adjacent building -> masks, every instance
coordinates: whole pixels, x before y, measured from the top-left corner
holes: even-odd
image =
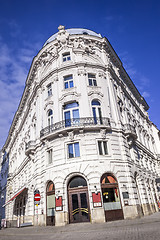
[[[77,222],[102,222],[119,219],[140,217],[158,211],[157,203],[158,195],[156,180],[159,175],[159,131],[149,119],[147,111],[149,107],[145,100],[141,95],[126,72],[120,60],[108,40],[99,34],[87,29],[69,29],[65,30],[64,26],[59,26],[59,31],[48,39],[33,61],[26,82],[24,92],[10,129],[8,137],[1,151],[9,155],[9,171],[7,181],[7,190],[5,206],[6,221],[8,226],[13,226],[30,223],[34,225],[54,225],[58,226]],[[40,202],[38,200],[40,194]]]

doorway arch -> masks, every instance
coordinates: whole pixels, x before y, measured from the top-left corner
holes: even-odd
[[[70,223],[89,222],[90,220],[89,197],[88,199],[88,189],[86,180],[81,176],[75,176],[71,178],[68,184],[68,197],[69,215],[69,221]]]
[[[105,213],[105,217],[106,221],[108,221],[119,220],[124,219],[119,192],[118,183],[116,178],[110,173],[106,173],[102,175],[101,180],[101,186],[103,201],[103,205]]]
[[[51,226],[55,225],[55,190],[54,183],[51,181],[49,181],[46,188],[46,224],[47,226]]]

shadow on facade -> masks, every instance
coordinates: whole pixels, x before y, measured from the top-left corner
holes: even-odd
[[[0,155],[1,163],[0,180],[0,224],[1,224],[0,226],[5,227],[6,225],[5,216],[6,218],[5,214],[5,210],[6,194],[6,189],[8,176],[9,162],[9,154],[6,153],[8,152],[1,152]]]

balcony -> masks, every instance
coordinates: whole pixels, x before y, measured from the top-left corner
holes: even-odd
[[[64,120],[51,125],[45,128],[40,131],[40,135],[41,139],[45,139],[46,138],[54,135],[55,134],[59,134],[63,131],[73,130],[80,129],[94,129],[102,127],[102,128],[106,128],[110,129],[111,127],[109,118],[97,118],[90,117],[86,118],[81,118]]]
[[[125,124],[124,127],[125,131],[124,129],[125,132],[125,136],[126,134],[129,138],[133,138],[135,141],[137,138],[137,134],[134,126],[133,126],[129,124]]]
[[[27,155],[31,153],[32,154],[35,149],[35,145],[36,145],[35,141],[28,141],[30,142],[26,143],[25,154]]]

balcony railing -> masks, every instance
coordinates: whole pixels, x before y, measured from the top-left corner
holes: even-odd
[[[133,126],[129,124],[125,124],[125,134],[131,136],[129,137],[133,137],[135,140],[137,138],[137,134],[134,126]]]
[[[46,136],[52,133],[56,132],[60,130],[72,128],[85,128],[95,126],[101,126],[105,127],[110,128],[110,122],[109,118],[99,118],[87,117],[89,118],[84,118],[70,119],[61,121],[51,125],[45,128],[40,131],[40,136],[41,138]]]

